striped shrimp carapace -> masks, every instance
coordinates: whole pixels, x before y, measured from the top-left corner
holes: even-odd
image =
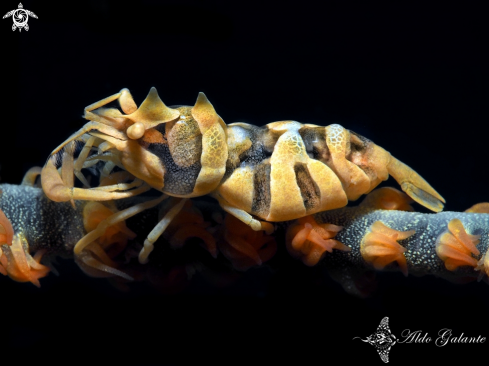
[[[290,121],[274,122],[261,127],[243,123],[225,124],[205,95],[200,93],[194,106],[167,107],[160,99],[154,87],[138,108],[127,89],[86,107],[84,116],[89,122],[53,151],[42,171],[41,178],[44,192],[53,201],[61,202],[78,200],[95,201],[109,201],[138,196],[152,188],[162,192],[161,197],[148,199],[115,214],[107,225],[115,225],[171,196],[171,207],[154,229],[149,233],[139,257],[141,263],[146,262],[155,242],[190,198],[206,195],[216,198],[223,209],[255,230],[273,231],[273,222],[287,221],[342,207],[372,190],[391,175],[411,198],[435,212],[442,211],[444,199],[417,173],[371,141],[337,124],[321,126]],[[84,250],[105,231],[100,229],[89,233],[76,244],[74,251],[76,256],[81,256]],[[100,180],[93,188],[81,170],[96,166],[100,173]],[[118,101],[121,108],[107,108],[108,103]],[[74,175],[85,187],[74,187]]]

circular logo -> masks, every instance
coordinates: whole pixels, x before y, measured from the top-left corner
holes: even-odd
[[[12,16],[14,24],[18,27],[20,28],[24,27],[27,23],[28,19],[28,15],[26,11],[26,10],[20,8],[15,10]]]

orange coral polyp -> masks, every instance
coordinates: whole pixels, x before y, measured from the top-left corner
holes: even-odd
[[[14,240],[14,231],[10,221],[6,216],[2,210],[0,210],[0,274],[7,275],[16,280],[22,282],[30,281],[31,276],[29,264],[27,262],[27,258],[20,240]],[[32,282],[38,286],[39,286],[38,280],[37,283]],[[32,259],[28,253],[26,254]],[[30,261],[31,263],[36,261]]]
[[[470,213],[489,213],[489,203],[487,202],[481,202],[483,203],[479,203],[472,206],[468,209],[463,212]]]
[[[313,266],[317,264],[325,254],[325,252],[330,252],[334,249],[350,252],[351,248],[338,241],[333,239],[343,227],[331,224],[318,224],[312,215],[298,219],[287,231],[286,240],[287,249],[291,255],[302,259],[303,263],[309,266]]]
[[[217,249],[216,242],[214,238],[211,233],[207,232],[203,227],[196,224],[189,224],[191,225],[184,226],[178,229],[171,238],[170,241],[171,246],[175,248],[181,247],[184,245],[186,240],[192,237],[196,237],[201,239],[204,241],[205,247],[214,258],[218,257],[217,256]]]
[[[413,207],[409,204],[413,202],[413,201],[408,195],[394,188],[390,187],[383,187],[377,189],[370,193],[368,195],[362,203],[362,205],[367,205],[374,208],[379,209],[387,210],[410,211],[414,211]]]
[[[91,276],[98,277],[119,276],[128,280],[132,280],[132,277],[115,268],[117,265],[112,259],[124,250],[127,245],[128,239],[132,239],[137,235],[126,226],[124,221],[111,225],[107,226],[102,235],[98,236],[96,240],[88,244],[80,254],[78,254],[76,260],[84,272]],[[84,230],[89,233],[97,229],[107,220],[117,213],[98,202],[91,201],[86,204],[83,210],[83,216]]]
[[[114,212],[99,202],[88,202],[83,211],[84,228],[87,233],[95,230],[102,221],[114,214]],[[127,238],[133,238],[137,235],[127,228],[124,222],[120,222],[107,228],[104,234],[97,240],[104,248],[122,241],[124,248],[127,243]]]
[[[176,217],[172,221],[165,232],[164,236],[168,238],[170,245],[174,248],[179,248],[183,247],[187,239],[192,238],[200,238],[204,243],[205,248],[215,259],[217,256],[217,247],[216,240],[211,233],[206,230],[210,223],[205,222],[202,213],[197,208],[193,207],[192,203],[189,199],[185,203],[182,209]]]
[[[257,265],[261,265],[262,261],[256,249],[248,242],[244,239],[236,235],[231,234],[231,235],[227,234],[225,238],[227,242],[235,251],[239,253],[236,257],[242,257],[240,258],[246,257],[248,258]]]
[[[14,235],[14,231],[9,219],[7,218],[2,210],[0,210],[0,245],[6,245],[4,244],[10,245],[12,244],[12,240]]]
[[[8,264],[6,256],[4,255],[2,250],[0,246],[0,273],[6,276],[7,274],[8,276],[7,268]]]
[[[275,255],[277,248],[275,238],[267,234],[263,231],[255,231],[249,226],[244,223],[233,216],[228,214],[224,221],[224,228],[223,239],[219,243],[219,249],[226,258],[232,262],[234,268],[238,270],[246,270],[255,265],[260,265],[270,259]]]
[[[467,250],[475,255],[479,255],[480,253],[476,246],[480,241],[480,235],[471,235],[467,233],[464,227],[462,222],[458,219],[454,219],[449,222],[448,227],[449,230],[453,235]]]
[[[293,238],[291,242],[291,244],[292,248],[298,251],[299,251],[308,239],[308,237],[312,230],[313,229],[311,224],[307,223],[301,225],[299,224],[290,229],[290,234]]]
[[[466,232],[462,222],[458,219],[452,219],[448,224],[448,231],[444,233],[437,239],[436,248],[437,255],[443,260],[447,269],[453,271],[462,266],[466,266],[477,267],[479,261],[473,256],[478,256],[480,253],[476,246],[479,243],[480,235],[471,235]]]
[[[484,274],[485,273],[489,278],[489,250],[486,251],[486,252],[477,263],[477,268],[476,266],[475,270],[481,271],[478,278],[479,282],[482,278]]]
[[[0,259],[2,265],[6,271],[1,273],[7,275],[14,280],[20,282],[30,282],[39,287],[40,287],[39,279],[46,276],[50,272],[50,268],[39,263],[45,251],[40,249],[33,258],[28,251],[28,244],[24,236],[20,233],[13,237],[12,245],[3,248],[3,255]]]
[[[375,221],[370,228],[370,232],[365,235],[360,246],[360,252],[365,261],[373,265],[375,269],[380,270],[384,268],[395,261],[404,275],[407,276],[408,272],[407,264],[404,252],[407,250],[396,241],[402,240],[407,238],[414,234],[415,230],[406,231],[402,232],[388,227],[380,221]]]

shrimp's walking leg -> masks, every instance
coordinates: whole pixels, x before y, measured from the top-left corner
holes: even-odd
[[[228,213],[232,215],[244,223],[250,226],[254,231],[258,231],[262,230],[269,234],[273,233],[274,229],[273,225],[271,223],[257,220],[253,218],[250,214],[243,210],[235,207],[231,205],[222,197],[218,194],[213,195],[218,201],[221,207]]]
[[[92,190],[79,188],[75,188],[66,184],[60,176],[51,158],[48,161],[42,170],[41,179],[43,190],[50,199],[56,202],[64,202],[72,200],[89,200],[104,201],[132,197],[147,191],[151,189],[149,185],[144,184],[137,188],[126,192],[109,192],[101,190]]]
[[[42,169],[41,167],[32,167],[27,171],[22,180],[21,185],[25,185],[33,187],[37,178],[41,173]]]
[[[148,235],[144,243],[144,246],[139,255],[139,263],[143,264],[147,263],[149,254],[153,251],[154,247],[154,243],[161,235],[171,222],[176,215],[180,212],[184,205],[187,199],[181,199],[176,205],[171,208],[155,227]]]
[[[87,246],[94,241],[102,236],[107,228],[125,220],[145,210],[155,206],[161,202],[169,196],[163,195],[156,199],[135,205],[114,214],[108,217],[100,223],[96,229],[90,232],[77,242],[74,248],[74,254],[79,255],[83,250]]]

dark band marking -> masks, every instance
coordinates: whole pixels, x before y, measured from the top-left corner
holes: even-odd
[[[307,152],[309,157],[320,161],[327,165],[330,162],[331,158],[330,152],[327,146],[326,141],[325,127],[311,127],[303,126],[299,131],[304,143]]]
[[[307,212],[317,207],[320,203],[320,191],[318,186],[313,180],[309,172],[306,164],[301,163],[297,163],[294,165],[294,169],[296,176],[297,185],[299,186],[302,198]]]
[[[262,137],[270,131],[265,127],[257,127],[252,125],[240,126],[232,125],[227,128],[239,130],[240,135],[245,135],[251,142],[251,146],[247,149],[243,151],[230,149],[228,151],[228,158],[226,164],[226,171],[221,182],[225,182],[232,174],[237,167],[255,167],[265,160],[270,158],[274,149],[269,150],[264,144]]]
[[[270,158],[272,154],[274,143],[271,148],[267,146],[267,137],[270,133],[267,127],[260,127],[252,126],[248,131],[248,136],[252,143],[251,147],[247,150],[243,152],[239,155],[239,160],[241,165],[243,164],[249,166],[249,165],[253,166],[259,164],[266,159]]]
[[[181,166],[176,163],[172,156],[168,143],[146,143],[141,144],[149,151],[158,157],[165,168],[164,185],[163,191],[170,194],[187,195],[192,193],[194,189],[196,181],[201,169],[200,159],[193,164],[188,166]],[[155,130],[160,133],[165,140],[166,138],[165,129],[165,125],[161,124],[156,127]]]
[[[199,161],[192,165],[187,167],[182,167],[175,163],[169,149],[168,144],[150,144],[147,149],[159,158],[165,168],[164,185],[163,191],[171,194],[186,195],[192,193],[194,189],[196,181],[201,169],[201,163]]]
[[[271,198],[270,183],[271,164],[267,161],[260,164],[255,168],[254,177],[254,188],[252,208],[252,213],[256,215],[262,217],[267,217],[270,211]]]

